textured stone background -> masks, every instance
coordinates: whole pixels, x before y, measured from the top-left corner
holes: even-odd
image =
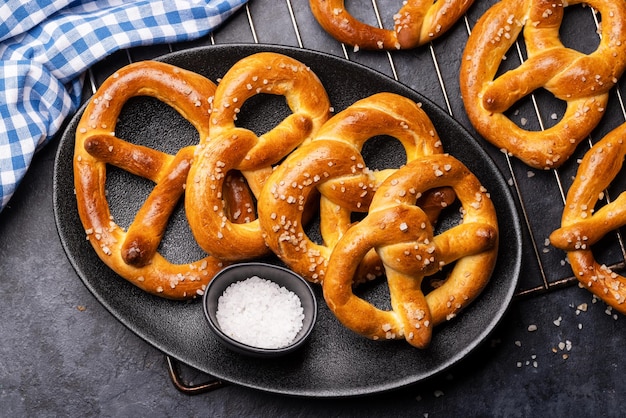
[[[429,416],[618,416],[626,390],[622,375],[623,351],[626,335],[623,316],[614,316],[601,302],[593,303],[590,293],[573,286],[515,301],[499,327],[486,343],[455,367],[423,383],[391,393],[355,399],[305,399],[285,397],[231,385],[209,393],[191,396],[179,392],[169,380],[166,357],[125,328],[96,301],[83,285],[66,258],[55,227],[52,202],[52,179],[56,142],[39,153],[19,190],[0,217],[0,416],[301,416]],[[249,4],[260,42],[297,45],[285,5],[254,0]],[[416,78],[414,66],[430,58],[429,49],[397,54],[399,78],[443,106],[437,85],[423,80],[435,77],[431,72],[422,72]],[[340,54],[340,46],[322,33],[312,20],[304,0],[292,1],[305,47]],[[217,42],[253,42],[246,13],[242,11],[214,37]],[[443,71],[453,71],[458,62],[448,57],[463,49],[456,39],[465,39],[463,25],[438,45],[440,62]],[[375,68],[384,68],[387,56],[360,53],[356,59]],[[462,120],[461,103],[452,78],[449,85],[453,111]],[[530,283],[538,278],[534,265],[525,265],[520,282]],[[183,375],[191,383],[203,382],[209,377],[184,368]],[[478,5],[473,19],[493,1]],[[554,262],[547,274],[564,268]],[[522,179],[527,169],[515,165]],[[551,213],[539,206],[546,218]]]

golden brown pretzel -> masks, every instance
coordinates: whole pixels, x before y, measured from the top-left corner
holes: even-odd
[[[626,278],[613,272],[605,265],[600,265],[595,259],[591,247],[610,232],[626,225],[626,193],[622,192],[616,199],[598,209],[596,207],[604,192],[621,170],[626,152],[626,124],[623,124],[609,133],[586,153],[579,167],[573,183],[568,192],[562,218],[561,227],[550,235],[551,244],[567,252],[573,272],[582,285],[621,313],[626,313]]]
[[[440,140],[428,116],[410,99],[391,93],[378,93],[356,102],[326,122],[311,142],[295,150],[271,175],[263,189],[258,204],[259,219],[268,246],[292,269],[310,281],[315,283],[323,280],[327,263],[335,243],[352,224],[351,212],[366,212],[375,190],[394,169],[374,172],[368,169],[360,153],[362,146],[368,139],[378,135],[387,135],[397,138],[405,148],[408,162],[420,156],[443,152]],[[324,243],[315,243],[306,234],[301,215],[314,191],[321,191],[320,218],[320,230]],[[363,268],[357,276],[358,281],[376,276],[377,257],[370,257],[362,264]]]
[[[258,220],[240,224],[230,221],[224,213],[223,185],[225,176],[230,170],[241,170],[246,177],[253,192],[257,195],[265,179],[272,171],[272,167],[298,146],[310,138],[330,116],[330,103],[325,90],[318,78],[308,67],[294,59],[281,54],[263,52],[246,57],[234,64],[223,77],[216,90],[210,121],[211,136],[200,141],[187,183],[185,202],[188,219],[193,233],[201,248],[213,255],[225,260],[238,260],[258,257],[268,252]],[[238,114],[245,101],[254,95],[261,93],[283,95],[293,113],[268,132],[258,137],[253,131],[234,125]]]
[[[343,0],[310,0],[310,6],[314,16],[323,29],[339,41],[355,47],[355,49],[388,50],[407,49],[417,47],[437,38],[449,30],[473,3],[474,0],[419,0],[405,1],[400,9],[394,16],[394,30],[376,27],[363,23],[350,14],[346,8]]]
[[[368,215],[358,224],[349,229],[334,248],[323,284],[323,295],[329,307],[344,326],[373,340],[405,339],[414,347],[425,348],[430,344],[433,327],[453,317],[476,298],[488,282],[495,264],[498,248],[498,228],[495,210],[487,192],[476,177],[458,160],[446,154],[423,157],[410,162],[387,179],[380,187],[373,198]],[[352,290],[352,281],[359,262],[372,248],[376,249],[384,265],[391,298],[391,310],[384,310],[355,295]],[[434,187],[452,186],[461,202],[463,218],[459,224],[435,236],[426,215],[415,203],[419,195]],[[425,296],[421,287],[423,278],[433,274],[451,263],[455,264],[445,283]]]
[[[173,107],[195,127],[202,138],[208,135],[209,98],[213,95],[216,86],[209,80],[199,75],[165,63],[147,61],[129,65],[116,72],[103,83],[87,106],[77,126],[74,159],[74,175],[78,211],[89,241],[101,259],[118,274],[147,292],[172,299],[192,298],[202,293],[205,285],[222,266],[222,262],[211,256],[188,264],[177,265],[169,262],[157,252],[170,215],[183,192],[194,151],[193,147],[184,147],[175,155],[133,144],[116,137],[114,132],[119,114],[127,100],[134,96],[145,95],[154,97]],[[155,186],[126,232],[114,222],[108,204],[105,187],[107,164],[116,165],[125,170],[153,181]]]
[[[491,7],[476,24],[468,40],[461,63],[460,84],[465,107],[471,123],[485,139],[533,167],[544,169],[556,168],[569,158],[577,146],[597,125],[604,114],[607,103],[609,89],[614,86],[626,67],[626,1],[594,0],[584,1],[601,12],[602,20],[599,47],[589,55],[564,47],[559,37],[559,30],[566,5],[580,4],[582,0],[574,0],[566,3],[559,0],[503,0]],[[528,131],[516,125],[505,113],[515,102],[542,87],[551,92],[558,99],[568,103],[565,114],[557,124],[542,131]],[[501,61],[522,30],[529,58],[522,65],[495,78]]]

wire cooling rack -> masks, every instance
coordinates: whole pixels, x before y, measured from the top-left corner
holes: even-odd
[[[171,52],[193,47],[217,44],[244,43],[278,44],[325,52],[365,65],[408,86],[437,104],[465,127],[482,144],[501,170],[516,200],[523,231],[523,266],[516,297],[531,297],[577,283],[563,252],[551,246],[548,239],[551,232],[559,227],[566,194],[581,158],[588,149],[608,132],[626,121],[626,111],[623,100],[625,89],[623,79],[613,88],[604,118],[587,140],[583,142],[567,163],[555,170],[535,170],[485,142],[472,127],[465,113],[459,87],[459,68],[466,41],[478,18],[498,0],[477,0],[465,16],[444,36],[422,47],[406,51],[358,51],[335,40],[323,31],[314,19],[307,0],[252,0],[222,27],[207,37],[189,43],[138,48],[117,53],[89,70],[85,97],[89,97],[107,77],[120,67],[134,61],[149,59]],[[567,7],[560,35],[565,46],[587,53],[594,51],[599,42],[598,28],[601,24],[601,16],[592,8],[582,5]],[[509,115],[515,122],[529,130],[543,130],[555,124],[564,113],[565,106],[545,91],[539,90],[516,105]],[[393,27],[393,17],[401,2],[389,0],[347,2],[348,10],[359,20],[380,27]],[[622,234],[617,232],[603,240],[595,251],[598,261],[618,270],[624,269],[626,257]],[[171,378],[178,389],[190,394],[203,392],[221,386],[221,382],[212,381],[198,385],[186,385],[182,377],[181,366],[168,357]],[[522,39],[518,39],[506,56],[502,70],[520,65],[525,59],[525,47]],[[615,192],[606,191],[605,200],[610,201]],[[624,190],[625,183],[614,188]]]

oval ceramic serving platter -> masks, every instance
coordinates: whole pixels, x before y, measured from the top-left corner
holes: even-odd
[[[461,360],[486,339],[502,318],[514,295],[521,266],[521,229],[514,202],[504,179],[495,164],[472,136],[446,113],[420,94],[380,73],[338,57],[296,48],[266,45],[249,44],[202,47],[171,54],[158,59],[201,74],[216,82],[237,60],[256,52],[271,51],[288,55],[308,65],[318,76],[327,90],[335,112],[339,112],[357,100],[381,91],[395,92],[422,104],[441,137],[445,150],[462,161],[480,180],[490,193],[496,207],[500,226],[500,245],[498,261],[490,283],[477,300],[455,319],[436,328],[431,346],[425,350],[418,350],[403,341],[374,342],[355,334],[341,326],[325,305],[319,288],[315,289],[318,300],[318,321],[306,346],[285,358],[260,360],[246,357],[230,351],[219,344],[207,325],[200,300],[189,302],[170,301],[146,294],[118,276],[101,262],[88,242],[78,216],[74,194],[72,161],[75,130],[83,107],[69,123],[60,141],[54,172],[54,207],[58,231],[67,256],[83,283],[113,316],[144,340],[166,354],[188,365],[225,381],[274,393],[312,397],[345,397],[378,393],[407,386],[431,377]],[[130,100],[123,109],[115,132],[118,137],[173,153],[183,146],[195,144],[199,137],[190,124],[169,107],[152,98],[138,97]],[[111,167],[107,173],[108,198],[117,223],[127,226],[153,186],[148,182]],[[243,106],[237,123],[261,133],[268,130],[285,117],[289,111],[281,97],[262,95],[251,98]],[[170,260],[182,263],[203,257],[186,223],[183,205],[179,204],[159,250]],[[397,167],[404,161],[403,151],[396,141],[376,138],[366,144],[363,153],[370,168]],[[367,286],[362,292],[372,301],[385,299],[387,290],[383,279]]]

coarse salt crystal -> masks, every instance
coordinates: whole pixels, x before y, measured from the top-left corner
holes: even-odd
[[[290,344],[294,339],[303,326],[304,312],[299,297],[294,293],[269,280],[263,279],[257,276],[253,276],[247,279],[234,283],[227,287],[218,300],[216,316],[220,327],[225,334],[242,343],[259,348],[281,348]]]

